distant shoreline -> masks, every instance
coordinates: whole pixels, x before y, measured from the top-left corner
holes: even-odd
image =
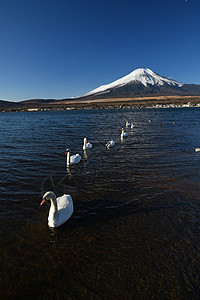
[[[121,98],[93,99],[61,100],[63,101],[59,100],[52,102],[47,101],[47,103],[43,100],[34,100],[29,103],[27,101],[25,104],[19,103],[14,104],[6,106],[4,105],[0,106],[0,112],[7,112],[42,111],[75,110],[98,109],[106,109],[135,108],[154,108],[177,107],[200,107],[200,96],[151,96],[147,97]]]

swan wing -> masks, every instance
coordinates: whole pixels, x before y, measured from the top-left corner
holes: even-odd
[[[115,145],[115,141],[113,140],[110,141],[110,146],[114,146]]]
[[[64,223],[70,218],[73,213],[73,203],[71,195],[67,195],[65,194],[62,196],[57,198],[58,213],[55,220],[55,226],[53,227],[57,227],[63,224]]]
[[[92,148],[92,144],[88,142],[86,145],[87,150],[88,149]]]
[[[80,162],[81,158],[82,157],[78,154],[74,154],[76,155],[72,155],[70,158],[70,163],[72,164]]]

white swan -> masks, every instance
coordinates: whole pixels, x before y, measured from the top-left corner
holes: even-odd
[[[115,146],[115,141],[113,140],[109,141],[108,141],[105,146],[106,149],[110,149],[108,148]]]
[[[131,122],[131,128],[134,128],[135,126],[133,122]]]
[[[63,196],[56,198],[56,195],[51,191],[49,191],[44,194],[43,199],[40,205],[42,205],[44,202],[49,201],[51,202],[51,206],[49,211],[48,222],[49,227],[57,227],[61,225],[67,221],[71,216],[73,212],[73,203],[71,195],[67,194],[68,195],[64,194]]]
[[[89,149],[92,148],[92,144],[86,141],[88,140],[85,138],[84,139],[83,150]]]
[[[194,151],[199,152],[200,150],[200,148],[196,147],[198,148],[194,148]]]
[[[127,119],[126,121],[126,127],[132,126],[131,125],[130,121],[129,123]]]
[[[128,133],[124,132],[124,128],[122,128],[121,137],[123,140],[123,137],[127,136],[127,134]]]
[[[70,156],[70,150],[68,149],[66,149],[67,161],[67,166],[79,163],[81,159],[81,156],[78,154],[77,154]]]

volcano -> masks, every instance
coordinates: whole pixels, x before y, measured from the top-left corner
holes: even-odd
[[[177,95],[195,95],[200,95],[200,85],[194,84],[188,84],[176,81],[166,77],[160,75],[147,68],[139,68],[127,75],[109,84],[103,85],[89,92],[82,97],[87,98],[105,98],[124,97],[144,96],[148,96],[156,95],[154,96]]]

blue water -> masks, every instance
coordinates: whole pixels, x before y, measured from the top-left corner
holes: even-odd
[[[200,295],[200,269],[199,264],[200,242],[200,200],[199,196],[200,164],[200,153],[194,151],[194,147],[200,147],[200,110],[196,108],[168,109],[88,110],[78,111],[6,113],[0,114],[1,141],[0,154],[1,177],[0,182],[0,214],[1,220],[0,239],[2,244],[1,263],[0,295],[5,299],[9,297],[18,297],[30,299],[43,299],[50,298],[59,299],[64,296],[68,299],[128,299],[134,297],[138,299],[197,299]],[[66,224],[53,231],[47,227],[48,206],[40,206],[42,194],[51,189],[59,196],[65,193],[71,193],[74,203],[74,214]],[[83,158],[79,164],[66,168],[65,148],[70,148],[71,154],[79,153]],[[126,128],[128,136],[121,140],[120,134],[126,120],[134,121],[135,129]],[[84,153],[82,149],[84,136],[93,144],[93,148]],[[109,150],[105,150],[105,143],[111,139],[115,140],[116,145]]]

